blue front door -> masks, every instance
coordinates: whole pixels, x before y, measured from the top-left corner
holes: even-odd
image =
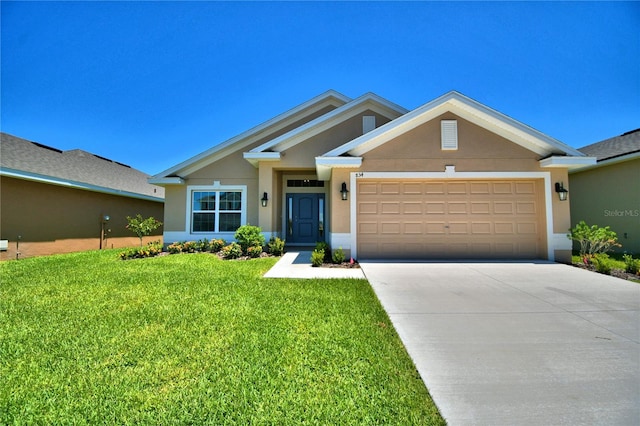
[[[294,194],[287,194],[287,234],[286,239],[287,243],[296,244],[314,244],[319,241],[324,241],[325,236],[324,233],[324,194],[310,193],[296,193]]]

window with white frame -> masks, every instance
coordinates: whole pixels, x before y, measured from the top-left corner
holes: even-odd
[[[244,213],[244,190],[237,188],[223,189],[213,189],[191,190],[191,232],[198,233],[235,232],[242,224]]]

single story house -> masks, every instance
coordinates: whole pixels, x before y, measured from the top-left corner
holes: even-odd
[[[588,225],[609,226],[617,233],[621,246],[614,251],[632,253],[636,255],[640,254],[640,128],[623,134],[579,149],[585,155],[597,158],[597,164],[570,170],[569,179],[571,190],[571,222],[573,227],[583,219]]]
[[[146,217],[152,216],[162,220],[164,212],[164,188],[147,183],[149,176],[128,166],[78,149],[65,151],[3,133],[0,133],[0,260],[96,249],[139,245],[139,240],[132,232],[125,228],[127,224],[126,216],[134,216],[139,213]],[[158,231],[146,241],[162,239],[162,230]]]
[[[414,258],[531,258],[570,262],[571,243],[566,236],[570,223],[570,204],[558,197],[564,193],[570,168],[596,163],[594,159],[569,146],[453,90],[411,111],[370,92],[354,99],[330,90],[241,134],[215,146],[152,177],[150,183],[166,187],[164,242],[217,237],[232,241],[235,229],[244,224],[260,225],[266,237],[279,236],[290,246],[308,246],[324,240],[334,249],[341,247],[348,256],[361,259]]]

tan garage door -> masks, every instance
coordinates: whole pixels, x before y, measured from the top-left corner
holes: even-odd
[[[546,258],[545,214],[543,180],[471,180],[467,181],[453,180],[429,181],[411,180],[362,180],[357,181],[357,241],[358,257],[363,258],[519,258]]]

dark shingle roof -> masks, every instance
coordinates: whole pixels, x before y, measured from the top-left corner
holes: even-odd
[[[150,176],[126,165],[77,149],[64,151],[35,142],[30,141],[4,133],[0,133],[0,166],[5,171],[10,170],[20,172],[26,175],[35,175],[52,178],[57,181],[85,184],[90,186],[156,198],[164,200],[164,188],[149,184],[146,179]]]
[[[640,129],[636,129],[625,133],[621,135],[592,144],[579,149],[582,152],[588,156],[596,157],[598,162],[609,159],[636,152],[640,152]]]

